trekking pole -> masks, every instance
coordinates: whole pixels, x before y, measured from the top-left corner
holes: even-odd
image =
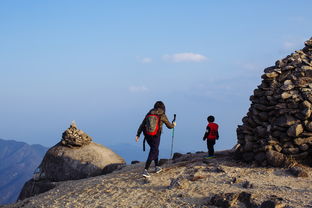
[[[171,150],[170,158],[172,159],[172,158],[173,154],[172,156],[173,152],[173,148],[174,136],[174,132],[175,128],[173,127],[172,133],[172,137]],[[172,122],[172,123],[175,122],[176,118],[176,114],[174,114],[174,118]]]

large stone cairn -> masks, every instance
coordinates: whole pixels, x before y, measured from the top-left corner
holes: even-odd
[[[65,146],[72,147],[81,147],[81,146],[90,144],[92,140],[92,138],[86,134],[86,133],[79,129],[78,129],[76,124],[75,121],[73,121],[70,126],[62,135],[62,137],[61,144]]]
[[[252,103],[246,116],[242,119],[243,124],[238,126],[237,131],[238,142],[237,155],[247,162],[255,162],[259,165],[286,166],[294,161],[303,162],[308,162],[312,154],[312,56],[312,38],[305,42],[305,47],[301,50],[296,51],[282,60],[278,60],[275,65],[265,69],[262,78],[262,82],[254,92],[250,99]]]

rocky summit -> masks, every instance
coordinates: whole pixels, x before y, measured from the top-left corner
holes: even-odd
[[[32,179],[25,184],[19,197],[19,199],[23,199],[46,191],[54,187],[56,182],[70,180],[76,180],[108,173],[125,165],[124,159],[108,148],[90,141],[91,137],[82,131],[78,129],[75,123],[72,123],[69,129],[66,130],[63,134],[62,141],[51,148],[47,151],[39,167],[37,172]]]
[[[237,151],[239,157],[248,162],[255,162],[259,165],[286,166],[290,164],[293,160],[303,163],[311,163],[310,159],[312,150],[312,62],[312,38],[305,42],[305,47],[301,50],[296,51],[292,54],[283,59],[276,62],[274,66],[266,68],[262,77],[262,82],[254,92],[250,99],[252,103],[246,116],[242,119],[243,123],[237,129],[238,146]]]
[[[96,208],[206,208],[222,207],[249,208],[299,208],[312,206],[311,177],[311,167],[285,168],[252,166],[244,162],[234,160],[231,151],[216,152],[216,159],[202,159],[208,153],[199,153],[181,154],[163,164],[163,171],[155,174],[154,165],[150,169],[151,176],[148,180],[141,176],[145,163],[138,163],[126,166],[109,174],[80,180],[74,180],[54,183],[54,188],[42,194],[19,201],[15,204],[7,205],[2,208]]]

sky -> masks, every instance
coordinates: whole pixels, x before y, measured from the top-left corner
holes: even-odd
[[[312,1],[308,0],[293,1],[289,0],[236,1],[182,0],[134,1],[66,0],[43,1],[1,0],[0,6],[0,138],[22,141],[32,144],[40,144],[49,147],[59,142],[63,131],[75,120],[79,128],[91,136],[93,141],[107,146],[130,145],[141,151],[141,143],[136,144],[134,139],[138,127],[145,115],[152,107],[156,101],[161,100],[165,103],[169,120],[173,119],[173,114],[177,114],[177,125],[175,129],[174,151],[187,152],[206,150],[206,146],[202,139],[207,123],[206,119],[208,115],[214,115],[220,127],[220,138],[215,146],[217,150],[232,148],[236,143],[236,129],[247,112],[250,104],[249,97],[260,83],[263,70],[293,52],[304,47],[304,41],[312,37]],[[160,149],[170,149],[172,138],[172,130],[164,129]]]

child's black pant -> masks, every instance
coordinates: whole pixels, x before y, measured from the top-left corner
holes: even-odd
[[[207,139],[207,144],[208,152],[208,156],[214,156],[214,151],[215,139]]]

